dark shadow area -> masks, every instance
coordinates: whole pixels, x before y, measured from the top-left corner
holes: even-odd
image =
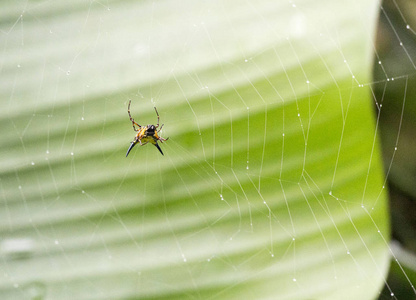
[[[376,113],[379,118],[379,131],[382,147],[384,164],[387,175],[390,200],[392,235],[394,242],[400,244],[402,248],[414,254],[416,253],[416,66],[416,1],[402,0],[393,1],[387,0],[382,3],[377,33],[376,48],[377,57],[375,58],[373,71],[374,81],[373,87]],[[416,299],[415,295],[410,284],[397,263],[393,260],[387,282],[397,299]],[[378,299],[389,299],[393,298],[386,285]],[[415,283],[415,271],[404,267],[411,281]]]

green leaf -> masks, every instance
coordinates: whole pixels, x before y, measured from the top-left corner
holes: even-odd
[[[57,3],[13,3],[2,12],[1,123],[1,205],[0,215],[2,280],[0,284],[1,299],[361,299],[373,299],[382,287],[389,262],[387,242],[389,235],[384,181],[369,88],[373,39],[378,1],[295,1],[220,2],[178,1],[151,2],[117,1],[106,3],[76,1]],[[164,157],[152,145],[136,146],[126,158],[127,149],[134,136],[127,112],[129,99],[133,118],[141,125],[156,124],[155,105],[164,126],[159,135],[170,139],[161,145]]]

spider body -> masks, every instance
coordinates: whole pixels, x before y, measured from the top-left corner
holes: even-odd
[[[162,142],[168,140],[163,138],[158,135],[163,126],[163,124],[159,127],[159,115],[156,107],[154,107],[158,120],[157,125],[152,125],[142,126],[135,122],[131,116],[130,109],[131,99],[128,106],[128,113],[134,129],[137,133],[138,132],[127,151],[126,156],[127,157],[132,148],[138,143],[142,146],[150,142],[152,144],[159,150],[162,155],[164,155],[160,147],[159,146],[158,141]],[[138,129],[135,129],[137,125]]]

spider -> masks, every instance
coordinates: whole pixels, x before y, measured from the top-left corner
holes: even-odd
[[[142,146],[150,142],[152,144],[159,150],[162,155],[164,155],[161,149],[158,144],[158,141],[162,142],[168,140],[169,138],[165,139],[159,136],[158,135],[164,124],[161,125],[159,130],[156,129],[159,127],[159,115],[156,107],[154,107],[157,117],[158,121],[156,126],[154,125],[150,125],[142,126],[135,122],[131,115],[130,111],[131,99],[128,106],[128,111],[129,117],[133,127],[134,131],[138,132],[127,151],[126,156],[127,157],[132,148],[138,143]],[[137,130],[135,126],[139,126]]]

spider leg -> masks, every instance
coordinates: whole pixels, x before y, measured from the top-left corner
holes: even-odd
[[[158,128],[159,126],[159,115],[157,110],[156,107],[154,107],[155,111],[156,112],[158,121],[156,126],[154,127]],[[162,125],[163,127],[163,124]]]
[[[160,132],[163,127],[164,124],[162,124],[160,128],[158,128],[160,129],[156,131],[159,132]]]
[[[141,125],[140,125],[134,121],[134,120],[131,115],[130,110],[131,101],[130,99],[128,106],[128,112],[130,120],[132,123],[132,124],[134,131],[138,131],[141,127]],[[137,129],[136,130],[135,125],[139,127],[139,129]]]
[[[140,131],[138,130],[142,127],[133,120],[132,121],[133,125],[133,129],[136,131]],[[137,129],[136,130],[135,125],[139,127],[139,129]]]

